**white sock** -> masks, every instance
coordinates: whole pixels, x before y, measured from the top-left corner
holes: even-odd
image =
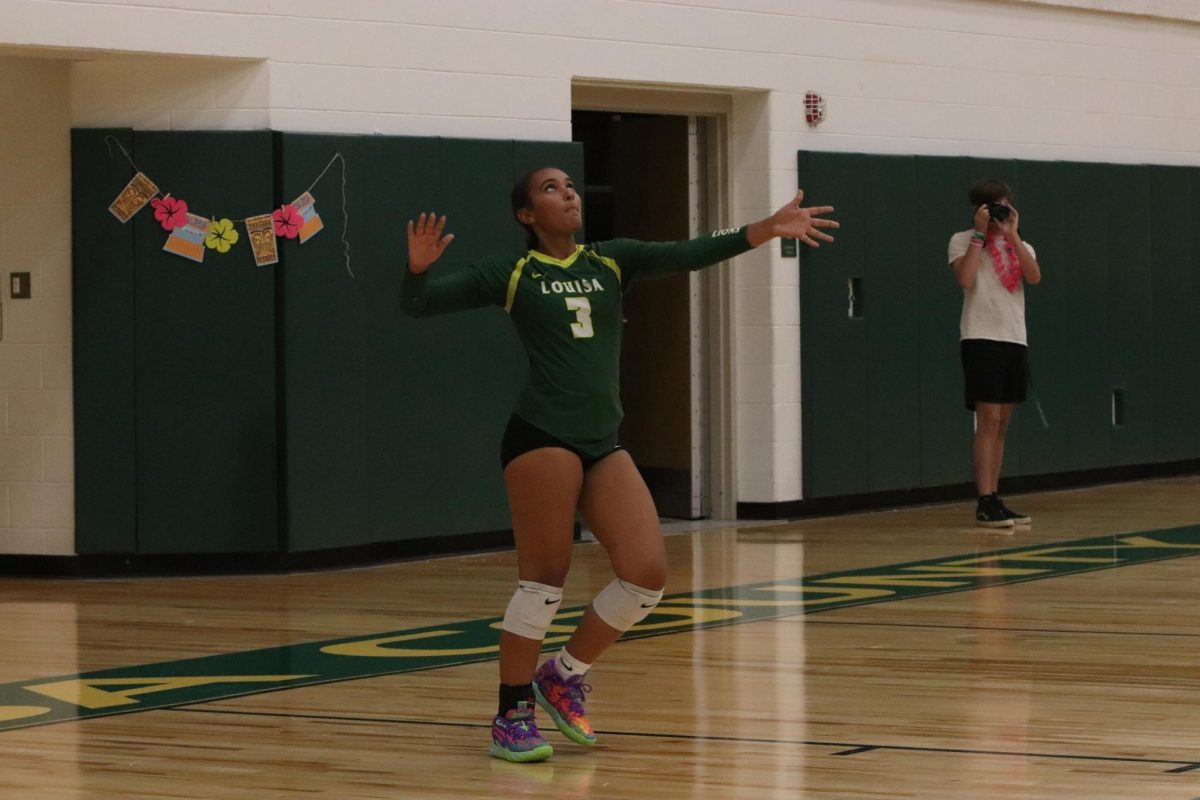
[[[558,653],[554,661],[555,668],[560,676],[565,679],[580,675],[584,675],[591,669],[592,665],[585,663],[570,655],[564,647]]]

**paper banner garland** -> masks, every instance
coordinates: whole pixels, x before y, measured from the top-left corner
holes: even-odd
[[[256,266],[266,266],[280,262],[276,238],[298,239],[301,245],[323,230],[324,224],[316,209],[316,198],[311,192],[337,160],[342,164],[343,245],[347,272],[353,277],[350,267],[349,242],[346,236],[349,221],[346,209],[346,179],[345,160],[339,152],[335,154],[312,184],[294,200],[270,213],[259,214],[242,219],[232,219],[191,213],[187,202],[168,193],[162,194],[157,185],[136,166],[126,150],[114,137],[108,136],[104,141],[116,144],[136,172],[108,209],[122,223],[127,222],[148,204],[154,209],[154,217],[164,230],[170,232],[162,250],[202,263],[206,248],[221,254],[227,253],[242,239],[236,225],[244,224]]]

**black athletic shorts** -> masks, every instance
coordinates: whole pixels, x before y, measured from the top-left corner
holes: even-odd
[[[1009,404],[1025,402],[1027,394],[1029,381],[1028,348],[1020,344],[982,339],[961,340],[961,354],[965,383],[965,404],[967,409],[974,410],[977,402]]]
[[[585,472],[603,458],[622,449],[620,442],[614,443],[612,449],[599,455],[588,456],[575,447],[532,425],[519,416],[513,415],[508,422],[501,444],[500,460],[502,469],[519,456],[536,449],[551,447],[566,449],[579,457]]]

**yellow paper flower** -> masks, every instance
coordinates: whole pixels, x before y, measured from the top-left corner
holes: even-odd
[[[210,249],[214,249],[221,253],[225,253],[239,240],[239,234],[231,220],[222,218],[213,222],[205,239],[206,246]]]

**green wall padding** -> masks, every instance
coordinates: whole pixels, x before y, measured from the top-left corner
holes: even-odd
[[[944,158],[916,159],[917,176],[915,184],[906,188],[907,194],[898,196],[899,206],[912,209],[918,234],[918,250],[906,255],[907,267],[921,276],[921,289],[918,294],[919,338],[915,353],[910,352],[908,364],[920,374],[920,470],[916,486],[936,486],[959,481],[963,473],[970,470],[971,417],[963,411],[963,396],[958,377],[961,371],[957,333],[961,306],[961,292],[955,283],[945,260],[947,242],[951,232],[962,227],[960,191],[918,191],[923,186],[960,187],[970,179],[967,167],[960,159]],[[959,387],[951,392],[946,387]]]
[[[491,252],[522,252],[523,238],[508,209],[508,192],[518,176],[534,166],[554,163],[582,179],[582,156],[578,144],[279,134],[285,186],[297,185],[320,170],[333,152],[343,152],[352,175],[350,206],[353,280],[346,273],[339,238],[341,219],[329,188],[317,196],[327,231],[303,246],[286,243],[281,298],[287,466],[286,502],[290,550],[297,551],[507,529],[510,525],[498,455],[499,440],[525,374],[524,354],[503,311],[497,307],[414,321],[398,313],[397,292],[405,264],[405,222],[425,210],[445,214],[456,239],[434,269],[450,271]]]
[[[377,163],[383,168],[387,139],[276,134],[280,166],[276,193],[283,203],[300,194],[339,151],[347,162],[347,206],[353,277],[346,270],[342,237],[341,163],[335,164],[312,192],[326,229],[302,246],[297,240],[280,241],[282,261],[277,273],[281,366],[280,377],[283,423],[285,516],[290,549],[310,550],[325,546],[352,545],[368,541],[368,465],[365,455],[371,425],[367,389],[367,298],[374,262],[387,263],[385,240],[398,229],[401,209],[393,209],[397,219],[382,221],[368,213],[372,206],[395,200],[370,194],[378,188],[372,181],[381,171],[368,166]],[[397,181],[428,180],[436,171],[436,161],[428,162],[429,172],[414,176],[388,163]],[[428,161],[429,144],[421,151],[414,139],[414,161]]]
[[[342,168],[336,162],[313,191],[326,229],[305,244],[280,239],[280,264],[254,268],[245,240],[226,257],[209,252],[202,266],[160,251],[166,236],[148,208],[123,227],[106,210],[132,172],[122,157],[109,158],[102,129],[73,132],[73,197],[78,549],[80,553],[294,552],[506,529],[510,526],[498,457],[499,439],[524,376],[524,355],[502,309],[486,309],[440,318],[411,320],[398,313],[397,290],[405,259],[405,221],[431,209],[448,215],[456,240],[437,268],[451,271],[488,252],[521,252],[524,240],[508,209],[508,193],[517,176],[538,165],[557,164],[582,181],[582,149],[571,144],[312,134],[113,131],[144,171],[199,212],[239,218],[274,209],[304,192],[336,152],[345,157],[352,276],[347,272],[342,241]]]
[[[93,129],[72,131],[72,236],[73,354],[76,550],[81,554],[132,552],[136,549],[136,508],[133,232],[136,218],[123,226],[106,210],[132,175],[124,158],[110,158],[106,137],[111,135],[127,150],[133,147],[131,129]]]
[[[1014,444],[1006,458],[1007,467],[1017,474],[1046,474],[1066,471],[1066,417],[1071,413],[1069,383],[1051,378],[1064,366],[1051,358],[1073,347],[1065,332],[1065,315],[1054,311],[1070,307],[1073,299],[1068,296],[1064,269],[1047,267],[1040,284],[1027,291],[1027,331],[1032,344],[1029,355],[1032,380],[1030,399],[1014,416],[1008,440]],[[1014,162],[1014,182],[1022,187],[1020,213],[1031,221],[1029,234],[1041,264],[1063,265],[1068,250],[1062,198],[1063,166],[1060,162],[1019,162]],[[1050,428],[1043,427],[1042,412],[1050,424]],[[954,286],[960,305],[962,295]],[[1036,291],[1036,305],[1029,300]]]
[[[865,236],[838,235],[837,247],[845,245],[834,258],[829,258],[830,246],[802,254],[801,298],[804,422],[804,474],[808,489],[823,496],[853,493],[868,484],[869,442],[867,355],[870,340],[864,320],[850,319],[847,313],[847,280],[857,274],[863,274],[868,258]],[[840,218],[863,219],[867,203],[865,196],[843,190],[845,186],[868,175],[870,162],[834,156],[807,160],[802,153],[801,170],[811,184],[827,188],[826,196],[810,192],[808,196],[837,207]],[[811,419],[834,420],[840,418],[854,423],[841,429],[832,426],[808,424]]]
[[[1197,277],[1200,264],[1200,227],[1195,223],[1200,217],[1200,170],[1178,167],[1150,167],[1150,203],[1149,212],[1150,258],[1155,267],[1153,274],[1153,416],[1155,420],[1154,451],[1163,459],[1180,460],[1195,457],[1195,448],[1188,445],[1200,441],[1200,361],[1200,324],[1197,319],[1197,310],[1200,306],[1200,281]],[[1158,269],[1159,264],[1174,265],[1172,269]]]
[[[1023,216],[1022,233],[1035,247],[1045,272],[1042,283],[1026,290],[1032,381],[1031,399],[1018,410],[1007,442],[1004,476],[1033,475],[1200,458],[1200,370],[1200,331],[1192,312],[1200,298],[1196,270],[1200,237],[1193,222],[1200,207],[1200,169],[985,159],[800,152],[798,180],[812,202],[835,205],[843,227],[835,245],[802,252],[801,282],[805,497],[818,498],[970,482],[971,415],[964,410],[957,334],[962,295],[945,260],[949,235],[971,224],[965,194],[970,182],[992,174],[1009,180]],[[863,319],[847,316],[847,280],[863,277]],[[1113,426],[1112,390],[1124,390],[1125,420]],[[1049,424],[1044,426],[1036,404],[1043,408]]]
[[[137,508],[137,541],[139,553],[267,552],[277,550],[274,269],[253,267],[247,242],[225,255],[209,249],[201,265],[161,250],[167,234],[146,208],[130,224],[134,225]],[[134,132],[133,159],[164,190],[186,200],[192,212],[238,220],[273,208],[273,146],[270,132]]]
[[[1098,224],[1098,211],[1094,203],[1077,201],[1094,196],[1106,185],[1107,165],[1064,163],[1063,168],[1064,181],[1061,192],[1065,238],[1059,270],[1071,301],[1069,308],[1048,308],[1043,313],[1041,304],[1032,302],[1032,290],[1027,297],[1027,319],[1049,312],[1061,316],[1068,356],[1064,359],[1062,352],[1038,354],[1039,371],[1035,377],[1038,387],[1053,380],[1067,390],[1067,404],[1052,411],[1051,424],[1066,429],[1066,466],[1068,470],[1100,468],[1113,464],[1111,409],[1109,263],[1115,256],[1109,246],[1108,224]],[[1072,237],[1081,232],[1089,239],[1088,247],[1073,246]],[[1045,271],[1053,271],[1053,265],[1048,262]]]
[[[867,429],[870,453],[867,465],[869,491],[881,491],[904,487],[920,470],[920,373],[912,368],[907,356],[920,336],[919,318],[913,312],[918,306],[923,283],[918,272],[904,268],[909,255],[919,247],[919,232],[915,226],[895,226],[895,219],[899,206],[891,191],[870,193],[864,198],[861,271],[863,276],[862,318],[857,322],[867,322]],[[862,177],[882,186],[915,186],[916,166],[912,160],[877,157],[871,160],[869,174]]]
[[[1116,165],[1109,168],[1104,197],[1121,198],[1117,203],[1104,203],[1098,211],[1109,232],[1109,321],[1110,377],[1112,385],[1125,389],[1126,418],[1123,424],[1112,428],[1112,459],[1114,464],[1148,463],[1157,460],[1154,451],[1154,386],[1153,285],[1151,264],[1149,168],[1140,166]],[[1171,269],[1170,265],[1162,263],[1158,269]]]

